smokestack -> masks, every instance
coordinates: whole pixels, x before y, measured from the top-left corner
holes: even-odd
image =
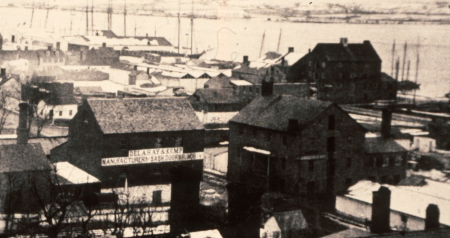
[[[288,53],[293,53],[294,51],[294,47],[288,47]]]
[[[381,186],[379,190],[373,192],[372,213],[372,219],[371,232],[378,233],[385,233],[390,232],[390,203],[391,191],[387,187]]]
[[[428,230],[439,229],[440,227],[439,219],[440,213],[438,206],[434,204],[429,204],[429,205],[426,210],[425,229],[426,230]]]
[[[106,43],[104,41],[102,44],[102,47],[106,47]]]
[[[1,68],[1,75],[0,75],[2,78],[6,76],[6,68]]]
[[[261,214],[261,197],[264,191],[255,188],[251,189],[240,184],[234,183],[230,183],[227,185],[228,195],[228,224],[231,229],[232,237],[255,238],[260,238]]]
[[[291,132],[295,133],[298,129],[299,125],[298,127],[298,119],[289,119],[288,124],[288,131]]]
[[[19,106],[20,109],[19,114],[19,125],[17,129],[17,144],[27,144],[28,140],[27,120],[28,114],[28,104],[26,103],[20,103]]]
[[[343,47],[347,47],[348,45],[348,39],[346,38],[340,38],[340,43]]]
[[[11,40],[12,43],[16,42],[15,41],[15,35],[12,35]]]
[[[382,116],[381,129],[381,133],[382,137],[386,138],[391,136],[391,127],[392,115],[392,111],[386,108],[382,109]]]

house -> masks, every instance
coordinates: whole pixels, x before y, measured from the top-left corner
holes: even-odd
[[[378,137],[374,138],[366,138],[364,144],[364,150],[366,154],[366,158],[365,171],[368,179],[374,182],[379,182],[383,184],[397,184],[406,177],[407,159],[407,155],[408,151],[394,140],[391,138]],[[348,157],[348,162],[350,165],[353,161]]]
[[[204,88],[213,88],[217,89],[226,88],[232,88],[231,80],[238,80],[240,79],[232,78],[222,75],[214,77],[213,77],[206,82],[205,81]]]
[[[136,85],[136,81],[138,80],[142,80],[149,81],[149,76],[146,72],[138,70],[136,66],[132,67],[127,65],[119,64],[115,64],[117,65],[113,65],[110,69],[109,78],[110,81],[124,85]]]
[[[59,50],[54,50],[50,47],[49,46],[47,50],[37,50],[36,52],[38,59],[38,65],[39,65],[37,69],[39,71],[43,71],[49,75],[53,75],[55,70],[60,66],[64,66],[65,64],[65,55],[63,51]]]
[[[176,164],[190,166],[201,171],[203,164],[202,155],[204,144],[204,128],[187,100],[179,98],[126,98],[122,99],[87,99],[79,108],[69,127],[69,141],[50,151],[52,162],[66,161],[94,176],[102,182],[102,189],[109,189],[123,186],[125,177],[129,188],[135,186],[165,184],[169,183],[169,169]]]
[[[232,77],[244,80],[254,84],[261,84],[262,80],[263,80],[265,75],[269,75],[269,76],[273,77],[273,83],[283,83],[287,82],[285,73],[284,73],[282,68],[276,66],[274,62],[262,62],[254,61],[250,62],[248,59],[248,56],[244,56],[242,64],[235,67],[232,71]]]
[[[72,83],[43,83],[39,85],[39,87],[48,91],[49,95],[41,100],[40,101],[37,106],[37,112],[40,118],[44,119],[48,119],[54,123],[57,121],[60,122],[66,121],[67,122],[73,118],[77,111],[78,107],[78,102],[74,96],[74,89]]]
[[[381,59],[369,41],[365,41],[361,44],[352,43],[348,43],[347,38],[341,38],[340,43],[320,43],[311,51],[289,67],[285,67],[288,82],[301,82],[303,79],[315,84],[317,89],[317,98],[320,100],[327,100],[339,103],[363,103],[372,102],[378,100],[395,100],[396,96],[396,80],[386,74],[381,72]]]
[[[244,102],[240,100],[240,98],[236,96],[232,88],[214,89],[216,88],[201,88],[203,89],[198,89],[188,98],[195,111],[214,112],[235,112],[241,110],[245,106]]]
[[[263,188],[267,191],[277,191],[296,195],[334,193],[345,191],[352,183],[364,178],[364,138],[367,131],[336,104],[331,102],[311,100],[289,95],[279,95],[273,94],[273,83],[263,81],[262,88],[262,95],[256,98],[229,121],[230,133],[228,167],[228,179],[249,184]],[[351,158],[353,162],[349,167],[346,158]]]

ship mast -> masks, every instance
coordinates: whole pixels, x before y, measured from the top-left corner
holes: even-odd
[[[126,36],[126,0],[124,2],[124,36]]]
[[[32,11],[30,24],[30,28],[32,28],[33,18],[34,15],[35,5],[34,6],[35,2],[33,1]]]
[[[192,0],[192,8],[191,23],[191,56],[193,53],[193,35],[194,19],[194,0]]]
[[[393,43],[392,54],[391,69],[391,77],[395,76],[394,75],[394,67],[395,61],[394,63],[395,59],[395,39]]]
[[[87,4],[86,7],[86,33],[85,35],[87,36],[89,32],[89,11],[88,13],[89,5],[88,7],[89,1],[87,0],[86,3]]]
[[[94,27],[93,29],[94,21],[94,0],[92,0],[91,13],[91,29],[92,33],[90,34],[94,35]]]
[[[405,42],[404,49],[403,63],[402,68],[402,82],[404,79],[404,74],[405,68],[406,58],[407,46],[407,42]]]
[[[48,1],[47,4],[47,8],[46,17],[44,29],[46,29],[48,18],[50,7],[49,9]]]
[[[181,9],[180,4],[181,6],[180,1],[182,0],[179,0],[179,4],[178,19],[178,55],[180,52],[180,13]],[[155,32],[155,36],[156,38],[156,34]]]
[[[420,42],[418,42],[417,51],[416,69],[415,78],[415,82],[417,86],[418,75],[419,65],[419,56]],[[413,103],[415,106],[416,102],[416,88],[414,91]]]
[[[280,28],[280,32],[278,41],[277,50],[277,54],[279,52],[280,42],[281,42],[282,28]]]
[[[264,43],[265,35],[265,31],[264,29],[263,38],[262,36],[262,41],[260,50],[259,59],[261,56],[262,52]]]

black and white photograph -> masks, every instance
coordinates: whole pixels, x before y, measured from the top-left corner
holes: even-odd
[[[381,237],[396,238],[450,238],[450,0],[116,0],[0,0],[0,238],[332,238]]]

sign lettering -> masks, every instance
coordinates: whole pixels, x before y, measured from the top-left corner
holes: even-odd
[[[130,150],[129,153],[129,157],[144,157],[148,156],[165,155],[176,155],[183,154],[183,147],[171,147],[169,148],[156,148],[152,149],[134,150]]]
[[[196,160],[200,160],[204,158],[204,152],[198,152],[196,153],[172,154],[164,154],[160,153],[159,155],[135,156],[126,157],[122,157],[102,158],[101,165],[105,166],[128,165],[137,164],[160,163],[162,162],[185,161]]]

